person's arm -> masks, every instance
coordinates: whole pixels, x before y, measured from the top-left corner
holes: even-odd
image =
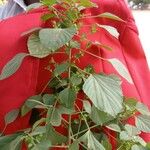
[[[24,11],[25,11],[26,7],[26,6],[23,0],[16,1],[10,0],[8,0],[8,2],[0,7],[0,20],[6,19],[10,17],[12,17]]]
[[[3,6],[0,6],[0,20],[3,19],[3,14],[5,5],[1,5]]]

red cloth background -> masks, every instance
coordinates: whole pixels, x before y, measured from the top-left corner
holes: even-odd
[[[102,29],[98,32],[94,34],[89,34],[87,39],[94,41],[98,41],[101,43],[108,45],[113,48],[113,51],[111,52],[93,45],[89,50],[96,55],[101,56],[105,58],[116,58],[120,60],[128,69],[131,75],[134,85],[129,84],[126,80],[122,79],[123,81],[122,87],[125,96],[130,97],[134,97],[143,102],[150,107],[149,97],[150,81],[150,74],[144,53],[140,42],[138,36],[138,32],[133,18],[128,8],[123,0],[111,0],[107,1],[101,0],[92,0],[98,4],[99,8],[94,8],[86,10],[86,13],[93,15],[99,14],[103,12],[108,12],[113,13],[119,16],[127,22],[125,23],[121,23],[116,21],[112,21],[108,19],[102,19],[98,18],[88,19],[83,20],[84,24],[88,25],[97,22],[103,24],[107,24],[116,27],[120,35],[118,40],[113,37],[108,33]],[[20,69],[12,76],[4,80],[0,80],[0,130],[4,129],[4,118],[5,114],[13,109],[22,107],[21,106],[27,98],[41,91],[43,87],[47,81],[49,77],[49,72],[44,69],[47,64],[48,58],[41,60],[35,58],[27,57],[24,61]],[[9,19],[1,21],[0,24],[0,70],[2,70],[3,66],[13,57],[18,53],[23,52],[27,52],[27,37],[21,37],[21,34],[26,31],[35,27],[40,27],[44,25],[40,20],[40,17],[46,10],[42,8],[41,9],[35,10],[29,13],[25,13]],[[92,64],[97,72],[102,71],[106,73],[117,73],[111,65],[94,57],[89,55],[85,55],[81,60],[81,63],[78,64],[82,68],[88,65],[88,64]],[[5,132],[6,134],[13,133],[21,129],[23,129],[29,126],[29,120],[30,114],[29,114],[22,118],[19,118],[14,122],[8,126]],[[55,55],[55,60],[60,62],[64,59],[64,55]],[[150,142],[150,134],[143,134],[144,139]],[[87,31],[89,27],[84,27],[81,31],[81,33]]]

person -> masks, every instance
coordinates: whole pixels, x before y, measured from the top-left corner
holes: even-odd
[[[95,54],[105,58],[117,58],[123,62],[129,71],[132,78],[134,84],[130,84],[123,79],[122,87],[125,96],[130,97],[134,97],[146,104],[148,106],[150,106],[149,98],[150,80],[150,74],[147,63],[145,55],[138,36],[138,31],[136,26],[132,15],[124,0],[111,0],[107,1],[93,0],[93,2],[97,2],[98,8],[87,9],[84,13],[95,15],[105,12],[109,12],[115,14],[127,22],[125,23],[119,23],[116,21],[112,21],[108,19],[93,18],[84,20],[86,24],[89,24],[97,22],[101,24],[105,24],[110,25],[114,27],[118,30],[119,34],[119,39],[116,39],[109,35],[106,31],[102,30],[93,36],[94,35],[89,35],[89,39],[93,41],[96,40],[106,44],[113,48],[113,52],[109,52],[103,49],[99,52],[97,47],[92,46],[92,50]],[[47,66],[48,58],[39,61],[38,59],[32,58],[26,58],[23,63],[20,69],[12,76],[4,80],[0,80],[0,91],[1,95],[0,104],[0,130],[2,131],[5,125],[4,121],[4,117],[6,113],[16,108],[20,108],[24,102],[27,98],[40,92],[45,84],[49,78],[49,71],[43,69]],[[0,22],[0,31],[1,35],[0,48],[0,56],[2,56],[0,64],[0,69],[16,54],[22,52],[27,52],[27,48],[26,44],[28,36],[22,37],[20,36],[22,33],[36,27],[44,27],[43,23],[40,19],[41,15],[47,11],[43,8],[31,11],[27,14],[23,13],[13,17],[12,16],[17,14],[25,10],[25,9],[19,7],[19,11],[11,11],[14,13],[4,16],[0,18],[5,19]],[[88,55],[87,55],[79,60],[83,63],[79,65],[83,68],[89,64],[89,62],[93,65],[96,72],[117,73],[111,65],[98,59]],[[30,117],[30,113],[23,117],[19,117],[12,123],[8,125],[5,131],[5,134],[9,134],[28,127],[31,124],[29,123]],[[63,55],[56,55],[54,59],[60,62],[64,60]],[[145,140],[150,142],[150,134],[144,134],[142,135]],[[85,33],[87,32],[87,28],[83,28],[81,32]],[[18,5],[15,0],[12,4],[19,6]],[[21,4],[28,5],[27,1]],[[5,11],[6,9],[7,3],[5,6]],[[7,18],[11,16],[11,18]]]
[[[34,3],[39,2],[39,0],[8,0],[8,2],[4,5],[0,7],[0,19],[6,19],[10,17],[14,16],[25,11],[26,11],[27,6]]]

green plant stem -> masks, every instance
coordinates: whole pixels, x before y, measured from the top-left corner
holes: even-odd
[[[125,142],[124,142],[119,146],[120,147],[116,149],[119,150],[120,150]]]
[[[69,148],[69,146],[59,146],[55,145],[57,146],[53,145],[52,144],[51,148]]]
[[[90,55],[102,60],[110,62],[108,60],[102,57],[96,55],[88,51],[87,50],[87,49],[84,50],[80,48],[77,50],[79,50]],[[85,40],[88,42],[92,42],[86,38]],[[77,37],[81,38],[82,37],[76,34]]]
[[[103,58],[92,53],[88,51],[81,49],[79,50],[81,51],[95,57],[102,60],[107,61],[109,61],[107,59]]]
[[[71,115],[69,115],[69,125],[68,138],[68,143],[70,147],[71,144]]]
[[[80,131],[82,120],[80,118],[78,129],[76,139],[77,139]]]
[[[89,129],[85,129],[81,131],[80,132],[73,135],[73,137],[78,136],[78,135],[83,133],[89,130],[90,129],[90,130],[99,126],[101,125],[94,125],[90,127],[89,128]]]
[[[74,141],[78,141],[80,145],[84,147],[84,148],[88,150],[88,149],[85,145],[81,143],[79,139],[72,137],[70,138]],[[72,136],[73,134],[72,129],[71,131]]]
[[[36,145],[34,141],[37,139],[33,139],[35,138],[28,133],[26,133],[28,137],[32,140],[32,143],[35,147]]]
[[[40,94],[41,96],[42,94],[45,90],[49,84],[52,80],[51,78],[46,84],[42,90]]]
[[[71,73],[71,65],[70,65],[68,71],[69,84],[69,88],[70,87],[70,83]],[[72,64],[71,63],[72,51],[69,45],[69,64]]]
[[[62,116],[62,120],[66,123],[69,124],[68,120],[67,122]]]
[[[83,70],[77,66],[75,65],[71,65],[74,67],[79,71],[86,74],[91,75],[91,74]]]
[[[30,100],[31,102],[35,102],[39,104],[40,105],[45,106],[43,107],[48,109],[50,106],[49,105],[45,105],[45,104],[39,101],[32,99],[34,100]]]
[[[110,134],[106,129],[105,132],[117,142],[117,138],[116,138]]]
[[[75,105],[80,112],[83,118],[88,129],[90,130],[90,128],[86,119],[79,107],[75,104]]]
[[[83,17],[80,19],[88,19],[100,17],[99,15],[94,15],[96,16],[89,16]]]
[[[58,100],[56,100],[53,107],[52,112],[49,119],[48,120],[50,121],[52,116],[53,116],[54,110],[56,109],[57,101]],[[46,124],[48,124],[51,123],[46,121]],[[48,115],[47,117],[49,117]]]
[[[0,134],[1,137],[4,133],[6,129],[7,125],[7,123],[4,127],[4,128]]]

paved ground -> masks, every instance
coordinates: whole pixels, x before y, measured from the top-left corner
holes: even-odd
[[[149,65],[150,68],[150,11],[133,11],[133,14],[135,18],[136,22],[137,25],[139,30],[141,42],[142,42],[144,50],[145,50],[145,52]]]

